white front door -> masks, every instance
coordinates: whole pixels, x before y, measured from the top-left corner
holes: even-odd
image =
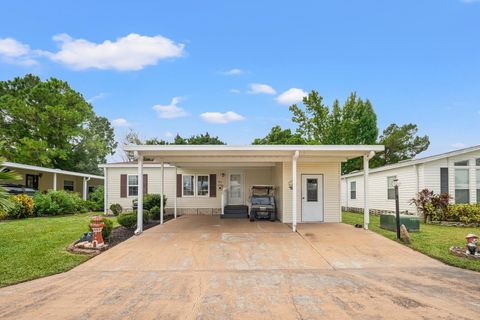
[[[308,174],[302,175],[302,192],[301,190],[302,200],[301,202],[302,206],[301,210],[302,216],[302,222],[320,222],[324,220],[323,203],[323,175],[319,174]]]
[[[240,172],[232,172],[228,174],[229,176],[229,180],[228,201],[228,205],[243,205],[244,203],[244,174]]]

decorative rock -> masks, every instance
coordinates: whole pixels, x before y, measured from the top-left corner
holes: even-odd
[[[475,255],[467,254],[465,248],[463,248],[452,246],[449,250],[451,254],[452,254],[456,256],[469,259],[476,260],[480,261],[480,255]]]
[[[400,227],[400,238],[404,243],[409,244],[411,243],[411,239],[408,231],[404,224],[403,223]]]

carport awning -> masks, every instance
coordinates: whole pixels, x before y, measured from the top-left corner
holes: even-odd
[[[162,160],[166,162],[184,163],[195,162],[197,163],[206,162],[274,162],[291,161],[292,155],[298,151],[300,157],[304,162],[311,161],[342,161],[366,155],[372,152],[384,151],[384,146],[380,145],[253,145],[241,146],[219,145],[131,145],[124,147],[125,151],[132,151],[144,156],[152,157],[158,160]]]

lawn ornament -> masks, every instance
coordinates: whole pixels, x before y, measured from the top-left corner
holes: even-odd
[[[467,255],[480,256],[480,254],[478,246],[478,236],[474,234],[469,234],[465,237],[467,242],[466,245],[466,253]]]
[[[93,240],[93,232],[85,232],[81,238],[80,238],[79,242],[90,242],[90,244]]]
[[[104,225],[102,216],[93,216],[91,220],[90,226],[93,232],[93,236],[92,245],[93,248],[99,248],[104,246],[104,241],[102,235],[102,230]]]

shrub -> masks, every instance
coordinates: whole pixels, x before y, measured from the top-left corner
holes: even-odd
[[[160,207],[161,197],[161,195],[159,194],[145,194],[143,198],[143,208],[149,210],[150,210],[155,207]],[[164,210],[167,202],[167,198],[164,194],[163,200]]]
[[[12,218],[19,219],[26,218],[33,215],[33,202],[32,198],[31,198],[25,194],[18,194],[20,195],[13,196],[10,198],[13,203],[13,207],[8,211],[8,215]]]
[[[444,220],[449,221],[462,222],[467,224],[474,223],[480,223],[480,204],[450,204],[448,208],[447,214]]]
[[[56,191],[50,190],[46,193],[41,193],[37,192],[33,198],[34,206],[34,213],[40,216],[72,214],[83,212],[86,212],[87,210],[86,202],[80,198],[80,196],[76,193],[72,193],[61,190],[62,191]]]
[[[115,216],[118,216],[121,212],[122,214],[123,209],[121,205],[117,203],[115,203],[110,206],[110,209]]]
[[[117,222],[124,227],[128,229],[134,229],[137,225],[137,213],[135,210],[134,212],[121,214],[117,216]],[[148,210],[144,210],[143,213],[143,225],[147,224],[150,220],[150,213]]]
[[[423,215],[425,223],[429,219],[436,220],[440,220],[444,219],[446,214],[447,214],[450,197],[448,193],[436,194],[432,191],[427,189],[424,189],[417,194],[416,198],[411,199],[410,203],[416,205],[419,214]]]
[[[151,218],[157,220],[161,219],[160,218],[160,208],[159,206],[155,206],[153,207],[149,210]]]
[[[108,241],[112,232],[113,228],[113,221],[109,219],[104,217],[103,220],[104,226],[102,230],[102,236],[105,241]],[[90,223],[89,221],[88,226],[89,230],[92,231],[91,226],[90,228]]]
[[[136,227],[137,223],[137,217],[136,213],[125,213],[117,216],[117,222],[122,226],[128,229],[133,229]]]
[[[97,186],[93,191],[89,193],[88,198],[89,202],[89,209],[93,211],[103,211],[104,209],[104,187],[102,186]]]

